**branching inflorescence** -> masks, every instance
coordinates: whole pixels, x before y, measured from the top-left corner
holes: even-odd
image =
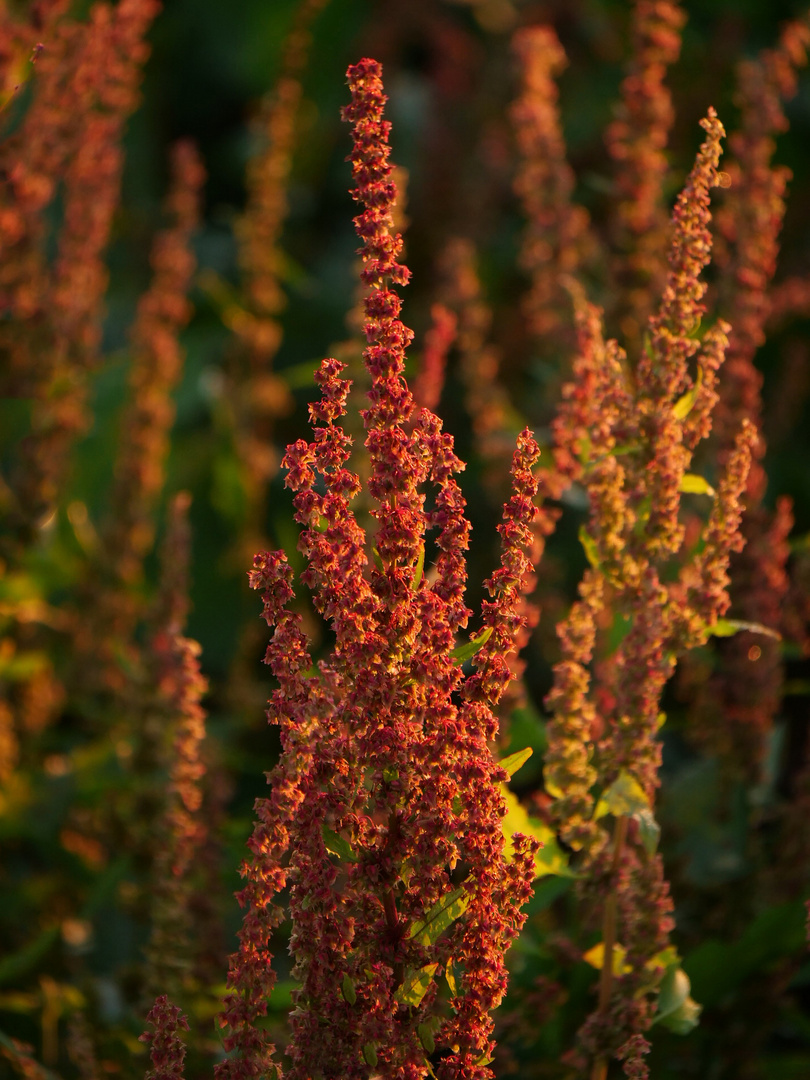
[[[554,710],[546,768],[546,786],[556,796],[555,811],[563,839],[582,850],[602,916],[604,957],[598,1010],[583,1030],[584,1044],[595,1060],[593,1080],[604,1080],[607,1056],[622,1052],[627,1068],[642,1069],[638,1040],[621,1048],[624,1040],[638,1037],[651,1021],[654,997],[666,967],[671,905],[649,817],[659,781],[661,697],[679,654],[705,642],[728,607],[729,554],[741,547],[740,518],[755,432],[751,423],[743,423],[716,493],[705,479],[688,472],[695,446],[709,434],[718,371],[727,341],[728,326],[720,321],[697,338],[706,285],[699,279],[711,253],[709,194],[717,182],[722,128],[712,109],[702,124],[708,134],[673,214],[669,270],[659,307],[649,320],[641,356],[631,377],[624,353],[614,341],[603,342],[599,314],[574,290],[579,314],[580,354],[556,427],[559,468],[585,485],[590,497],[590,521],[581,534],[590,565],[580,587],[580,597],[559,630],[563,654],[548,703]],[[678,513],[684,492],[714,497],[700,550],[683,552],[684,528]],[[606,615],[618,642],[592,688],[590,666]],[[612,954],[620,942],[627,955],[625,973],[614,979]],[[611,813],[615,821],[611,838],[600,820]],[[602,787],[602,799],[595,800],[594,786]]]
[[[315,675],[297,615],[291,612],[292,572],[281,551],[256,556],[251,584],[265,592],[265,620],[276,628],[265,658],[279,682],[268,715],[281,729],[283,750],[268,799],[261,799],[241,901],[248,909],[229,977],[231,992],[223,1016],[231,1058],[218,1068],[220,1077],[260,1076],[272,1071],[272,1053],[257,1024],[271,986],[269,944],[280,913],[272,898],[289,886],[294,976],[302,983],[291,1018],[290,1077],[361,1077],[373,1066],[384,1076],[424,1077],[434,1050],[438,1076],[489,1077],[491,1011],[506,992],[503,954],[523,921],[519,909],[531,893],[536,842],[517,834],[507,853],[501,823],[506,810],[501,785],[508,777],[488,746],[498,731],[493,710],[510,678],[507,658],[521,625],[520,600],[531,568],[527,556],[537,483],[532,471],[539,451],[527,430],[519,438],[512,469],[513,493],[503,512],[501,566],[490,579],[472,675],[465,676],[454,650],[471,613],[463,601],[469,528],[455,474],[463,467],[436,416],[416,408],[403,376],[405,350],[413,335],[399,319],[401,301],[393,286],[406,284],[410,273],[398,260],[402,240],[390,232],[393,200],[380,65],[366,59],[348,70],[353,100],[343,113],[354,129],[353,168],[366,299],[366,363],[372,382],[364,417],[376,530],[372,566],[350,504],[360,482],[346,467],[351,441],[339,425],[349,388],[338,361],[325,359],[316,377],[322,397],[310,406],[314,440],[290,445],[284,461],[308,566],[302,578],[335,636],[332,653]],[[436,550],[433,570],[426,569],[426,542]],[[433,505],[426,503],[425,486],[434,487]]]

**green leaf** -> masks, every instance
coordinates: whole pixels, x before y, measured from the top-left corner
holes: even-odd
[[[395,1000],[402,1004],[417,1007],[421,1002],[431,984],[434,975],[439,963],[432,963],[420,969],[408,969],[402,984],[394,995]]]
[[[592,568],[597,569],[600,565],[596,541],[589,535],[584,525],[579,528],[578,536],[586,555],[588,561]]]
[[[770,628],[758,623],[723,618],[718,620],[708,628],[709,635],[720,637],[728,637],[733,636],[737,633],[743,631],[765,635],[779,641],[783,640],[781,634]]]
[[[632,815],[638,823],[641,842],[648,856],[652,856],[655,852],[659,844],[661,830],[651,810],[644,809]]]
[[[567,877],[576,877],[575,873],[569,868],[567,856],[559,846],[555,832],[541,821],[531,816],[515,795],[504,784],[500,786],[506,804],[507,812],[502,821],[502,829],[505,840],[505,858],[510,861],[514,848],[514,834],[520,833],[538,840],[542,846],[535,856],[535,867],[536,877],[551,875]]]
[[[702,494],[712,496],[716,494],[715,489],[703,477],[696,474],[687,473],[682,477],[679,491],[683,493]]]
[[[411,582],[411,587],[413,591],[417,590],[423,576],[425,556],[425,546],[423,542],[420,547],[419,556],[414,571]]]
[[[334,831],[323,824],[322,829],[322,833],[324,844],[328,852],[335,855],[341,860],[355,863],[358,861],[349,843]]]
[[[373,1068],[377,1065],[378,1059],[375,1044],[370,1042],[363,1045],[363,1056],[366,1063]]]
[[[459,665],[463,664],[474,656],[484,646],[491,636],[494,628],[490,626],[485,628],[477,637],[471,638],[469,642],[456,646],[452,651],[450,655],[453,663]]]
[[[524,749],[511,754],[499,761],[500,766],[512,777],[532,755],[533,751],[531,747],[526,747]]]
[[[617,611],[614,614],[611,626],[608,635],[607,648],[610,655],[616,652],[632,628],[633,622],[632,616]]]
[[[635,778],[628,772],[623,770],[616,779],[603,793],[597,805],[594,817],[598,819],[608,814],[616,816],[631,816],[644,811],[649,811],[650,807],[644,790]]]
[[[622,945],[616,943],[613,947],[611,959],[613,975],[619,977],[632,971],[632,967],[625,962],[626,950]],[[601,971],[604,965],[604,943],[600,941],[589,950],[583,954],[582,959],[597,970]]]
[[[434,1016],[417,1026],[417,1032],[421,1043],[423,1047],[428,1054],[432,1054],[435,1050],[435,1034],[440,1026],[441,1022],[440,1017]]]
[[[349,1005],[354,1005],[357,999],[356,990],[353,981],[347,973],[342,980],[341,992],[344,999]]]
[[[458,887],[447,894],[434,904],[422,920],[415,923],[410,930],[408,936],[425,947],[432,945],[444,931],[458,918],[462,915],[468,906],[471,898],[463,887]]]
[[[697,1026],[702,1007],[690,997],[691,984],[688,975],[678,966],[674,965],[668,969],[662,981],[658,1001],[658,1010],[654,1022],[659,1022],[665,1027],[677,1034],[686,1035]]]
[[[456,980],[452,968],[452,957],[447,962],[445,972],[445,977],[452,995],[457,997],[458,993]]]
[[[628,771],[622,771],[617,778],[602,795],[597,805],[594,817],[598,819],[608,814],[632,817],[638,823],[641,842],[648,855],[652,855],[656,850],[660,837],[660,828],[649,805],[645,792],[636,779]]]

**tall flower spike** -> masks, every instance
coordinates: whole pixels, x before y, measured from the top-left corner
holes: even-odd
[[[807,63],[810,28],[806,18],[785,24],[778,45],[739,65],[737,100],[740,107],[740,128],[729,137],[734,160],[730,166],[731,186],[718,218],[722,262],[718,285],[719,303],[732,322],[727,357],[719,387],[720,399],[716,413],[715,432],[719,461],[731,458],[737,431],[742,421],[749,420],[758,432],[747,487],[743,532],[746,538],[746,550],[734,559],[732,601],[737,618],[780,629],[787,586],[787,536],[793,523],[789,500],[781,500],[776,515],[762,505],[766,482],[762,461],[766,449],[762,431],[761,374],[754,365],[755,352],[765,339],[765,322],[771,308],[771,285],[776,266],[789,170],[772,164],[776,136],[787,127],[782,103],[797,92],[797,69]],[[774,637],[755,639],[746,632],[718,645],[716,671],[699,692],[690,714],[694,738],[721,753],[726,762],[755,780],[764,762],[766,737],[779,706],[784,676],[781,646]]]
[[[455,474],[462,466],[437,418],[425,409],[417,413],[402,374],[409,332],[399,320],[400,300],[391,286],[409,277],[399,260],[399,238],[390,234],[393,199],[380,66],[366,59],[348,70],[353,100],[344,113],[354,126],[355,197],[365,206],[355,223],[363,243],[369,404],[364,413],[370,465],[369,488],[377,521],[374,569],[367,567],[364,535],[350,509],[359,481],[347,468],[349,440],[340,424],[349,390],[337,360],[324,360],[316,378],[322,396],[309,407],[314,438],[289,446],[285,459],[307,564],[303,579],[336,637],[332,652],[313,676],[297,619],[286,608],[292,598],[291,573],[281,552],[257,556],[251,582],[265,592],[265,616],[276,628],[266,656],[279,682],[268,715],[280,724],[283,751],[268,800],[260,800],[242,900],[248,909],[229,980],[232,990],[222,1020],[231,1029],[225,1041],[235,1058],[218,1066],[218,1076],[253,1077],[274,1068],[255,1021],[262,1012],[271,980],[267,969],[273,894],[289,883],[293,974],[301,983],[291,1021],[291,1080],[322,1074],[361,1080],[372,1067],[389,1076],[426,1077],[428,1044],[443,1050],[438,1076],[475,1080],[489,1078],[491,1011],[506,991],[503,953],[522,923],[519,908],[529,894],[534,868],[532,841],[516,837],[512,859],[505,858],[501,822],[505,809],[499,784],[506,778],[487,745],[498,725],[491,711],[509,677],[506,662],[519,622],[514,603],[528,569],[523,549],[533,512],[535,442],[525,433],[515,459],[515,494],[504,517],[502,566],[490,583],[493,599],[483,616],[492,636],[460,706],[463,675],[453,656],[456,633],[470,617],[463,600],[468,527]],[[433,976],[456,956],[453,1018],[448,1017]],[[419,929],[436,903],[452,905],[456,914],[441,938]],[[426,532],[435,529],[435,572],[424,573]],[[430,482],[437,491],[428,514],[423,489]],[[461,885],[452,873],[458,865],[468,869]]]
[[[153,868],[151,940],[147,952],[148,981],[152,994],[162,990],[176,999],[189,988],[187,975],[190,969],[192,876],[195,858],[202,846],[206,830],[201,820],[202,782],[206,770],[200,754],[205,738],[205,712],[200,702],[208,687],[198,665],[199,644],[183,636],[187,602],[187,573],[190,539],[187,519],[190,497],[184,492],[177,495],[171,505],[167,532],[162,551],[162,579],[157,616],[148,654],[151,681],[157,686],[156,710],[174,734],[163,818]]]
[[[92,654],[94,678],[118,689],[125,680],[117,660],[122,648],[129,648],[139,612],[136,591],[143,574],[143,561],[153,544],[155,511],[163,488],[170,433],[175,413],[173,394],[182,373],[184,355],[178,336],[192,315],[187,295],[196,263],[189,243],[198,222],[200,193],[205,174],[195,147],[189,142],[179,142],[172,151],[171,186],[164,205],[170,222],[155,238],[151,254],[152,278],[148,289],[140,299],[132,332],[132,361],[129,377],[130,394],[123,416],[107,521],[104,526],[99,564],[92,567],[92,579],[85,584],[92,597],[90,619],[82,620],[78,648],[86,655]]]
[[[188,1021],[179,1008],[170,1003],[166,995],[162,995],[156,1001],[147,1018],[147,1022],[152,1026],[153,1030],[140,1035],[139,1040],[148,1044],[152,1067],[147,1071],[145,1080],[182,1080],[184,1073],[184,1064],[186,1049],[178,1031],[189,1029]]]
[[[724,453],[730,453],[739,424],[745,416],[760,426],[762,405],[760,395],[762,378],[752,363],[756,351],[765,339],[764,326],[770,310],[772,281],[776,268],[780,233],[785,211],[784,195],[791,176],[789,168],[772,165],[776,136],[788,127],[782,104],[795,95],[798,83],[797,69],[805,65],[810,44],[810,26],[806,18],[785,24],[778,46],[738,65],[736,101],[740,108],[740,127],[730,135],[730,147],[733,157],[729,166],[730,190],[717,216],[722,262],[718,287],[722,309],[733,324],[722,382],[722,392],[714,429]],[[757,449],[757,459],[749,477],[749,497],[758,502],[764,493],[764,473],[760,462],[765,450],[763,442]]]
[[[171,186],[164,205],[170,223],[156,236],[151,255],[152,281],[139,302],[131,335],[133,347],[129,405],[123,419],[122,436],[111,503],[111,513],[105,539],[111,558],[110,567],[127,586],[137,580],[142,571],[142,560],[152,544],[154,507],[163,485],[170,429],[174,418],[173,392],[182,372],[183,353],[177,337],[192,315],[187,296],[196,261],[190,247],[192,235],[198,224],[200,196],[205,174],[196,149],[190,142],[180,142],[173,148],[171,162]]]
[[[637,348],[644,325],[660,292],[666,267],[661,256],[666,249],[668,221],[664,205],[662,186],[667,167],[665,150],[674,115],[671,96],[664,82],[667,68],[677,61],[680,52],[681,34],[687,16],[676,0],[636,0],[633,13],[633,49],[627,74],[623,82],[615,119],[606,132],[607,149],[616,163],[616,251],[613,267],[621,309],[617,312],[619,325],[628,350]]]
[[[87,375],[97,361],[101,335],[102,302],[107,280],[104,255],[119,194],[123,155],[121,143],[125,121],[138,103],[137,87],[148,50],[144,38],[160,6],[158,0],[123,0],[115,7],[94,3],[87,25],[60,19],[61,4],[53,8],[54,57],[42,67],[42,86],[35,89],[34,101],[17,134],[4,145],[10,199],[23,207],[11,248],[21,256],[18,266],[5,273],[3,305],[14,319],[8,329],[13,369],[29,363],[34,372],[32,430],[24,444],[16,486],[21,531],[26,532],[53,505],[73,441],[87,426],[85,403]],[[48,267],[42,225],[36,221],[55,196],[55,177],[64,178],[62,215],[53,267]]]
[[[667,946],[672,906],[660,856],[643,843],[625,808],[613,805],[613,830],[606,830],[590,789],[598,780],[606,804],[616,781],[634,786],[642,805],[652,811],[659,781],[661,698],[679,653],[704,643],[715,620],[728,607],[728,562],[731,551],[740,549],[740,499],[750,461],[752,428],[744,426],[721,482],[703,537],[703,547],[672,581],[671,558],[680,552],[683,533],[679,518],[682,481],[697,441],[708,433],[716,373],[723,357],[726,327],[718,323],[699,343],[690,337],[703,311],[701,273],[709,257],[709,188],[716,182],[721,127],[712,110],[703,125],[707,135],[674,213],[668,278],[659,310],[650,320],[644,351],[633,376],[616,342],[603,343],[599,315],[574,288],[581,349],[555,430],[560,471],[581,482],[589,494],[590,516],[580,536],[590,565],[580,587],[580,598],[561,627],[563,654],[548,701],[555,714],[549,726],[545,784],[556,801],[552,810],[564,840],[582,852],[583,890],[601,911],[604,953],[598,1007],[580,1031],[581,1042],[593,1061],[592,1080],[606,1080],[609,1058],[628,1054],[637,1073],[643,1074],[638,1036],[651,1025],[661,968],[654,959]],[[623,618],[627,631],[606,662],[589,668],[598,646],[598,618],[601,608]],[[625,949],[626,970],[619,976],[613,969],[617,942]],[[689,371],[694,356],[698,374]]]
[[[560,281],[566,276],[577,276],[592,246],[587,210],[573,203],[574,174],[567,161],[557,104],[558,92],[555,80],[568,62],[553,28],[535,25],[518,31],[513,40],[513,48],[520,62],[523,82],[521,94],[510,109],[521,161],[515,183],[528,224],[522,247],[521,262],[532,278],[524,306],[532,333],[545,348],[550,337],[557,346],[569,344],[568,338],[573,336],[560,314],[571,309]]]
[[[689,446],[684,444],[684,431],[674,408],[679,395],[693,388],[688,363],[702,347],[693,335],[705,310],[702,300],[706,287],[700,276],[709,261],[711,252],[710,213],[710,190],[721,182],[717,169],[721,152],[720,140],[726,133],[712,108],[702,123],[706,136],[683,191],[679,194],[673,216],[669,268],[660,306],[650,319],[643,353],[637,366],[640,424],[650,440],[650,457],[646,493],[652,502],[647,531],[651,551],[656,548],[673,553],[679,549],[684,531],[678,521],[679,491],[690,456]],[[717,342],[713,336],[705,346],[713,358],[703,366],[716,367],[718,360]]]

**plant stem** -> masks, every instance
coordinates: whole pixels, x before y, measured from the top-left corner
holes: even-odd
[[[609,1009],[614,973],[614,954],[616,942],[617,920],[617,902],[616,881],[627,832],[627,816],[621,816],[617,818],[614,831],[610,891],[606,900],[603,916],[603,953],[599,989],[598,1012],[604,1017]],[[595,1059],[590,1080],[606,1080],[608,1061],[601,1056]]]

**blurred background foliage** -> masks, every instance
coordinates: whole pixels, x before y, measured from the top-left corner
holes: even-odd
[[[207,695],[213,877],[206,879],[223,924],[219,939],[207,942],[212,968],[232,949],[240,915],[232,895],[256,800],[277,754],[277,736],[262,713],[272,682],[260,666],[264,632],[258,599],[248,588],[249,555],[240,543],[249,504],[235,443],[230,388],[236,343],[227,321],[241,290],[236,224],[244,210],[246,169],[260,142],[255,123],[278,74],[298,0],[170,0],[154,23],[140,106],[126,126],[123,192],[110,245],[102,362],[91,381],[92,426],[76,447],[56,517],[44,524],[16,576],[6,578],[3,607],[42,597],[55,612],[74,598],[109,499],[131,359],[128,333],[149,278],[149,254],[168,181],[170,148],[179,137],[195,140],[208,171],[202,219],[194,237],[193,316],[181,339],[185,353],[162,506],[180,489],[191,492],[191,603],[187,634],[200,643]],[[528,283],[517,265],[524,219],[511,186],[516,159],[506,111],[518,82],[508,42],[516,22],[553,24],[570,60],[559,80],[562,119],[579,200],[599,226],[608,214],[612,170],[603,139],[627,60],[630,5],[622,0],[525,0],[328,0],[312,25],[282,239],[283,337],[272,367],[278,378],[273,450],[304,434],[315,365],[351,335],[345,323],[357,292],[346,130],[340,121],[347,65],[368,54],[383,62],[395,161],[407,170],[406,252],[413,279],[405,294],[404,322],[415,328],[414,372],[437,286],[437,261],[449,238],[458,233],[474,240],[516,430],[528,421],[546,444],[565,364],[533,343],[521,322],[520,298]],[[143,1072],[143,952],[148,938],[148,831],[163,773],[133,768],[137,747],[119,699],[79,694],[75,677],[67,697],[55,702],[47,722],[21,739],[18,768],[3,786],[0,823],[0,1040],[23,1039],[46,1065],[66,1077],[87,1076],[78,1048],[92,1031],[100,1076],[138,1076]],[[672,691],[664,733],[663,848],[676,902],[677,943],[704,1018],[686,1039],[654,1027],[653,1076],[789,1080],[810,1075],[810,964],[805,958],[803,905],[768,877],[806,749],[810,669],[799,645],[785,640],[786,691],[757,781],[735,774],[684,737],[684,704]],[[596,974],[577,951],[578,914],[568,878],[541,878],[525,931],[510,957],[514,985],[499,1014],[498,1075],[562,1077],[577,1075],[562,1059],[591,1003]],[[676,110],[666,191],[673,200],[690,168],[699,139],[698,121],[712,103],[729,131],[735,126],[734,64],[774,44],[781,23],[804,12],[789,0],[706,0],[689,4],[681,58],[669,75]],[[810,548],[810,319],[797,316],[771,336],[756,357],[763,375],[769,506],[782,494],[794,499],[793,560]],[[529,702],[512,717],[510,749],[533,745],[536,757],[516,779],[515,790],[541,807],[542,704],[557,654],[553,628],[586,563],[576,535],[585,510],[570,499],[540,568],[545,611],[527,651]],[[777,277],[810,276],[810,76],[802,75],[775,158],[793,171]],[[465,408],[461,378],[452,355],[438,410],[469,466],[461,480],[474,528],[470,570],[470,603],[495,560],[493,510]],[[0,656],[0,673],[13,698],[47,650],[57,679],[73,662],[57,626],[33,647]],[[275,471],[259,530],[271,546],[284,546],[296,566],[291,499]],[[210,1022],[220,987],[214,983],[183,1002],[203,1032],[190,1059],[190,1076],[204,1075],[218,1047]],[[26,428],[25,402],[4,400],[0,452],[7,463]],[[796,890],[807,884],[810,821],[794,815]],[[282,938],[271,1018],[283,1042],[283,1014],[290,1001]],[[147,599],[158,589],[158,557],[152,553],[139,591]]]

